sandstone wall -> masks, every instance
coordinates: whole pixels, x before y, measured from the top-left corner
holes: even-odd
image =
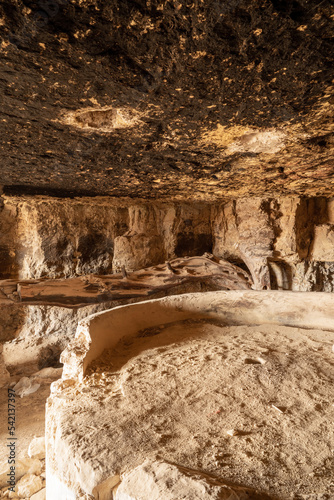
[[[310,198],[291,197],[271,199],[256,198],[232,200],[216,207],[213,219],[213,253],[218,256],[248,265],[257,289],[266,288],[307,291],[334,291],[334,282],[332,274],[334,260],[333,239],[333,200],[322,198]]]
[[[3,199],[0,196],[0,276],[3,278],[16,277],[18,273],[18,261],[16,252],[18,248],[18,234],[17,221],[18,221],[16,204],[10,203],[5,203]]]
[[[69,199],[49,198],[41,197],[3,197],[0,215],[0,278],[15,278],[26,279],[43,277],[56,278],[71,277],[91,273],[109,273],[119,270],[124,264],[129,271],[160,263],[175,256],[198,255],[211,250],[212,245],[211,224],[211,207],[207,204],[185,204],[152,203],[104,198],[91,198]]]
[[[115,237],[125,232],[128,226],[128,214],[125,208],[98,201],[89,203],[79,200],[39,199],[30,198],[23,200],[8,200],[8,204],[14,204],[17,208],[17,259],[20,278],[34,278],[43,276],[54,277],[67,277],[89,273],[109,272],[112,268],[113,244]]]
[[[116,272],[124,266],[130,271],[154,265],[175,257],[200,255],[207,251],[215,255],[246,266],[251,271],[256,289],[281,289],[325,291],[334,291],[334,199],[293,197],[277,198],[240,198],[219,203],[149,202],[138,200],[105,198],[101,197],[91,198],[9,197],[2,196],[0,208],[0,278],[16,278],[25,279],[45,277],[54,278],[71,277],[91,273],[102,274]]]

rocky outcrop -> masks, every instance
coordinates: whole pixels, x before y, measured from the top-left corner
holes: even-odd
[[[21,280],[17,282],[10,280],[0,281],[0,286],[8,291],[8,285],[18,291],[12,293],[12,298],[8,297],[6,304],[55,305],[73,307],[83,307],[89,303],[93,304],[109,301],[117,301],[155,296],[161,293],[172,294],[174,289],[181,287],[192,288],[198,283],[205,288],[220,289],[250,289],[253,285],[251,277],[247,272],[223,259],[219,259],[207,253],[202,256],[172,259],[168,262],[129,273],[123,266],[122,272],[104,276],[90,275],[60,280]]]
[[[330,1],[310,0],[205,0],[188,2],[180,0],[3,0],[0,4],[0,173],[0,342],[0,384],[6,385],[15,365],[58,366],[60,352],[72,340],[78,322],[86,316],[123,303],[175,293],[249,287],[259,290],[334,291],[333,115],[333,54],[331,47],[333,12]],[[238,265],[240,270],[195,281],[179,272],[177,285],[171,260],[191,256],[201,256],[207,252]],[[151,266],[166,266],[170,273],[161,272],[160,290],[137,280],[128,288],[128,275]],[[45,497],[44,482],[32,471],[20,482],[21,494],[39,500]],[[43,298],[43,281],[56,280],[79,281],[79,290],[53,283],[46,303]],[[38,386],[25,376],[18,390],[27,393]],[[80,460],[90,444],[91,427],[81,434],[87,438]],[[58,492],[59,498],[72,498],[66,488]],[[56,491],[58,482],[49,477],[49,489]],[[117,299],[113,296],[116,272],[123,272],[117,279]],[[89,468],[78,471],[91,480]],[[251,449],[245,459],[252,465]],[[290,463],[299,463],[292,452]],[[299,477],[298,469],[287,477]],[[108,435],[109,442],[119,438]]]
[[[315,227],[314,237],[310,251],[310,260],[314,261],[327,262],[334,262],[334,224],[323,224]]]
[[[113,242],[116,236],[126,231],[127,225],[127,209],[105,202],[86,203],[81,200],[71,200],[63,201],[39,197],[24,199],[6,199],[5,204],[6,212],[15,213],[15,217],[12,222],[16,230],[15,235],[8,244],[12,243],[11,254],[16,257],[15,261],[17,273],[20,278],[34,278],[43,276],[54,277],[68,277],[89,272],[101,272],[112,271]]]
[[[25,320],[25,316],[26,316],[24,308],[13,302],[9,300],[5,302],[1,301],[0,304],[1,308],[0,325],[0,342],[2,343],[11,340],[16,337],[19,333]]]
[[[165,227],[164,221],[172,207],[164,211],[154,206],[138,205],[129,207],[129,229],[124,235],[116,237],[115,242],[113,265],[114,271],[120,271],[123,265],[128,270],[132,271],[136,269],[140,269],[163,262],[166,260],[168,254],[163,234]]]
[[[243,290],[229,291],[209,292],[205,294],[186,294],[178,297],[173,296],[151,301],[146,301],[140,304],[134,304],[93,314],[79,322],[75,336],[61,356],[62,363],[64,363],[63,380],[82,380],[90,364],[106,350],[113,349],[117,343],[126,336],[130,338],[139,330],[145,331],[149,326],[158,327],[160,322],[184,321],[191,317],[206,318],[209,313],[214,319],[218,319],[231,325],[264,323],[306,328],[316,328],[333,330],[333,319],[334,313],[331,309],[334,300],[331,295],[321,294],[322,303],[317,304],[317,299],[311,294],[296,293],[274,294]],[[289,301],[289,309],[295,311],[288,314],[286,301]],[[153,328],[152,335],[156,334]],[[118,328],[121,323],[123,328]]]
[[[116,495],[132,495],[137,476],[134,470],[144,462],[161,460],[188,470],[206,471],[221,483],[244,485],[247,489],[271,494],[273,498],[286,498],[302,486],[304,495],[317,491],[330,492],[332,484],[330,419],[331,405],[328,401],[332,390],[330,377],[334,334],[334,296],[330,294],[239,290],[189,294],[133,304],[96,314],[80,322],[75,339],[61,357],[64,363],[62,379],[53,383],[46,410],[47,498],[51,500],[62,498],[105,498],[122,480]],[[141,499],[164,498],[165,473],[155,482],[148,467],[141,477],[147,475],[136,491]],[[173,468],[168,476],[170,485],[176,499],[174,479],[180,476]],[[310,474],[310,470],[319,470],[319,456],[324,467],[322,475]],[[284,454],[277,451],[277,442],[285,442]],[[309,373],[313,391],[301,373]],[[202,488],[202,496],[190,498],[206,498],[205,484]],[[158,479],[160,468],[153,468]],[[273,484],[272,476],[281,478]]]
[[[213,223],[214,246],[213,253],[218,256],[246,264],[252,275],[255,289],[271,289],[332,291],[334,283],[331,274],[331,225],[327,223],[331,220],[332,201],[321,198],[308,199],[295,197],[296,198],[252,198],[240,199],[224,203],[217,208]]]
[[[210,252],[212,247],[211,220],[212,205],[203,203],[192,204],[178,203],[172,204],[161,204],[139,205],[129,208],[129,232],[115,239],[113,270],[119,270],[123,264],[129,270],[141,269],[150,265],[160,263],[167,259],[186,256],[201,255],[205,252]]]
[[[5,203],[3,199],[0,196],[0,275],[2,278],[17,277],[19,270],[19,264],[17,256],[18,246],[18,220],[17,207],[15,203]]]
[[[62,280],[27,280],[15,285],[14,280],[2,281],[0,285],[8,292],[7,301],[0,303],[2,310],[0,318],[0,341],[4,343],[4,362],[11,371],[14,366],[34,364],[39,368],[58,365],[60,354],[73,338],[79,321],[89,315],[124,304],[169,295],[213,290],[250,289],[252,285],[251,277],[243,270],[227,262],[219,261],[211,256],[176,259],[166,264],[132,273],[126,273],[125,277],[119,274],[102,277],[91,275],[84,277]],[[9,290],[20,286],[20,295],[12,293],[10,299]],[[4,376],[4,383],[8,380]]]
[[[213,251],[215,255],[245,263],[253,276],[255,289],[270,288],[270,281],[268,265],[268,259],[272,254],[272,246],[275,235],[268,213],[265,210],[265,199],[243,199],[226,203],[219,207],[213,224],[214,242],[214,246]]]

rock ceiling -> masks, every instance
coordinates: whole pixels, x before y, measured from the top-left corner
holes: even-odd
[[[333,130],[333,49],[332,45],[334,10],[329,0],[204,0],[38,0],[4,0],[0,5],[1,61],[0,77],[1,145],[0,183],[7,194],[105,195],[168,199],[211,200],[227,197],[282,195],[330,196],[334,193]]]

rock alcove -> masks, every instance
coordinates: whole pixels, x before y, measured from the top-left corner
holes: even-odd
[[[8,437],[8,389],[15,390],[17,448],[14,492],[7,485],[8,449],[1,447],[0,497],[38,500],[109,499],[126,500],[227,499],[330,500],[333,496],[333,434],[330,425],[334,404],[330,386],[333,381],[334,204],[333,119],[333,4],[328,0],[207,0],[4,0],[0,6],[0,154],[0,324],[1,440],[4,445]],[[45,473],[45,403],[47,399],[46,469]]]

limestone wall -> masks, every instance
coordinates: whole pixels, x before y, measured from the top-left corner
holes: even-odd
[[[43,277],[54,278],[72,277],[90,273],[103,274],[119,271],[123,265],[130,271],[158,264],[175,257],[195,255],[211,252],[215,255],[246,266],[252,274],[256,289],[278,289],[334,292],[334,204],[333,199],[289,197],[281,198],[242,198],[235,200],[226,200],[219,203],[149,202],[141,200],[102,198],[61,199],[40,196],[30,197],[10,197],[2,196],[0,211],[0,278],[13,278],[26,279]]]
[[[210,219],[211,209],[209,205],[184,203],[179,205],[99,198],[64,199],[41,197],[4,197],[2,209],[0,213],[0,278],[37,278],[45,276],[54,278],[71,277],[91,273],[111,273],[124,265],[131,271],[163,262],[167,259],[175,256],[198,255],[210,250],[212,246],[211,225]]]

